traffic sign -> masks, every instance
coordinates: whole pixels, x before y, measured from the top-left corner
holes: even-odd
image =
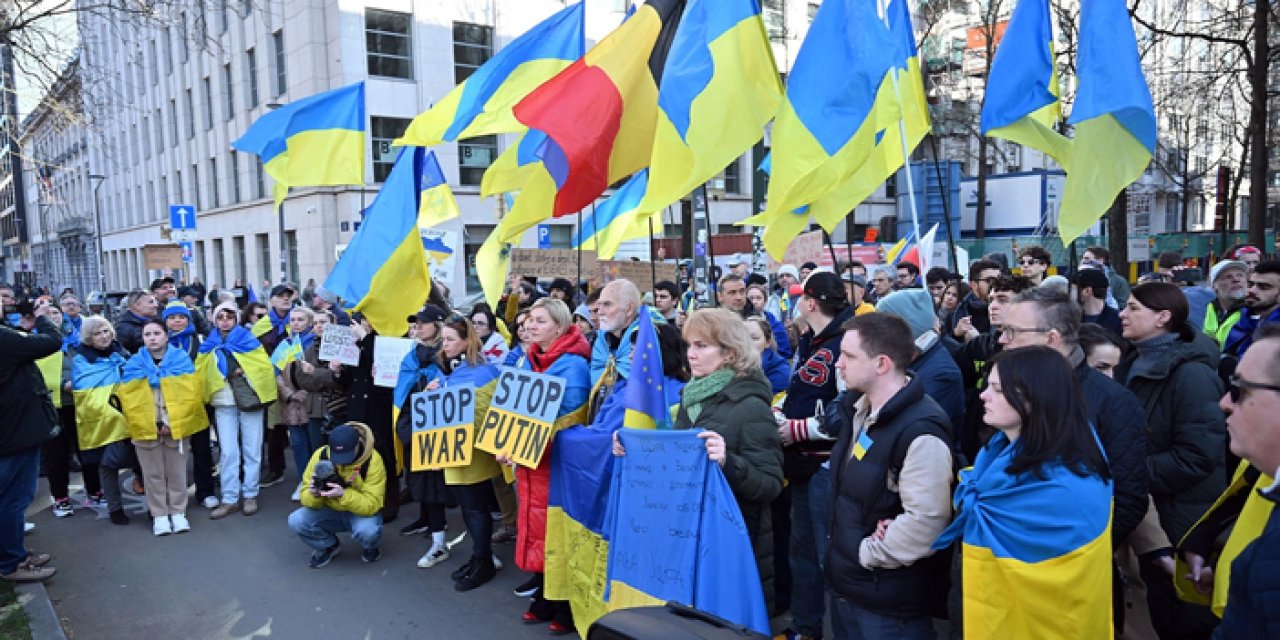
[[[540,249],[551,249],[550,229],[550,225],[542,224],[537,225],[538,247]]]
[[[194,248],[192,242],[188,241],[180,241],[179,245],[182,251],[182,262],[186,264],[190,264],[194,262]]]
[[[196,209],[195,205],[174,204],[169,206],[170,220],[170,227],[174,230],[196,230]]]

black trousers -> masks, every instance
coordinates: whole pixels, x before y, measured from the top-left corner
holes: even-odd
[[[492,481],[486,480],[478,483],[463,485],[453,485],[449,487],[458,500],[467,531],[473,542],[472,558],[488,558],[492,556],[492,546],[493,522],[490,506],[494,499]]]
[[[74,406],[69,404],[57,410],[61,428],[58,435],[43,446],[43,451],[46,461],[46,470],[52,496],[56,499],[68,498],[68,490],[71,459],[73,455],[79,456],[78,439]],[[86,494],[94,494],[101,491],[101,484],[96,463],[91,464],[80,458],[82,473]]]
[[[215,496],[215,489],[212,475],[213,465],[211,434],[212,426],[190,436],[189,443],[192,453],[194,483],[196,487],[196,501],[201,502],[207,497]]]

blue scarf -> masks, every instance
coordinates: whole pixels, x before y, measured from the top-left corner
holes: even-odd
[[[161,378],[189,374],[194,374],[195,370],[192,361],[185,351],[173,348],[167,348],[161,361],[157,364],[149,350],[144,348],[132,357],[125,363],[122,373],[122,377],[125,382],[141,378],[146,378],[153,389],[160,387]]]
[[[202,354],[211,352],[215,354],[217,367],[221,375],[225,378],[228,374],[227,353],[236,354],[247,353],[261,347],[261,343],[246,329],[241,326],[236,326],[224,336],[222,332],[218,330],[213,331],[207,339],[201,343],[198,352]]]
[[[289,317],[292,310],[286,312],[283,317],[277,315],[274,308],[269,307],[267,317],[271,325],[273,332],[279,335],[283,335],[287,334]]]
[[[190,323],[185,329],[179,332],[170,332],[169,344],[187,353],[190,353],[191,342],[195,332],[194,326]]]

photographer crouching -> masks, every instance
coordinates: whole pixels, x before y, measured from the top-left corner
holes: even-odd
[[[382,531],[382,515],[386,472],[381,458],[374,448],[374,438],[369,426],[358,422],[349,422],[333,429],[328,437],[328,445],[321,447],[313,454],[303,475],[302,507],[292,513],[288,521],[290,529],[314,550],[309,563],[312,568],[324,568],[338,553],[341,546],[335,534],[348,530],[362,547],[362,561],[373,562],[382,557],[379,547]]]

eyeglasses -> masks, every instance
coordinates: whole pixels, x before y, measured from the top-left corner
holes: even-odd
[[[1009,340],[1016,340],[1019,333],[1048,333],[1054,329],[1035,327],[1018,327],[1010,325],[1002,325],[999,328],[1004,335],[1008,336]]]
[[[1243,379],[1237,374],[1233,374],[1229,379],[1228,392],[1233,403],[1239,403],[1244,395],[1244,390],[1263,390],[1276,392],[1280,392],[1280,386],[1248,381]]]
[[[1022,259],[1018,262],[1023,266],[1034,265],[1038,263],[1038,261],[1034,259]]]

